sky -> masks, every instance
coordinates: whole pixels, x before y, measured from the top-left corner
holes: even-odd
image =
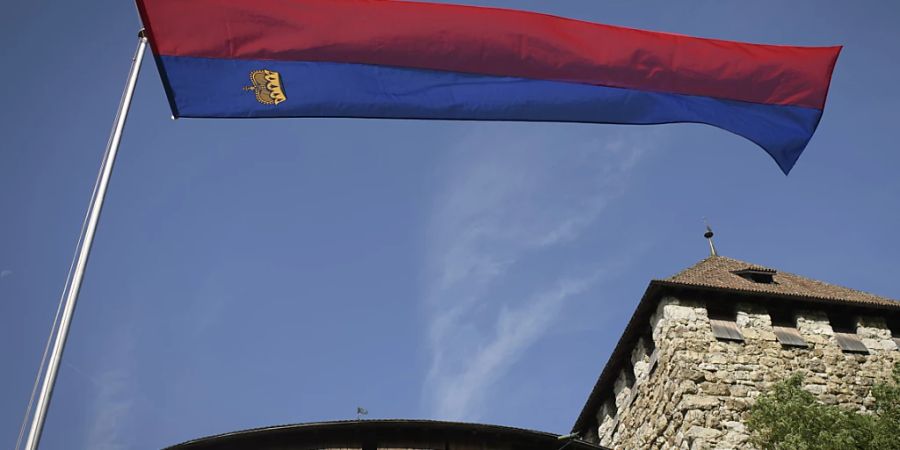
[[[893,298],[900,298],[900,185],[897,122],[900,99],[900,2],[738,1],[460,0],[468,4],[518,8],[611,24],[722,39],[790,45],[843,45],[820,127],[789,177],[753,143],[713,127],[691,124],[647,126],[380,120],[172,120],[158,74],[148,59],[141,74],[47,420],[42,449],[155,449],[201,436],[267,425],[355,418],[356,406],[366,407],[370,418],[422,418],[484,422],[567,433],[650,279],[671,275],[707,256],[703,217],[714,227],[720,254]],[[95,0],[80,2],[34,0],[6,4],[0,19],[1,82],[0,147],[0,448],[13,448],[135,46],[139,20],[130,1]]]

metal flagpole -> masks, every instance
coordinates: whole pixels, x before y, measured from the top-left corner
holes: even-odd
[[[111,135],[107,145],[105,158],[102,164],[97,190],[89,210],[89,216],[82,244],[79,251],[71,283],[66,294],[65,304],[34,413],[25,449],[36,450],[38,446],[56,379],[67,336],[99,219],[109,181],[119,146],[147,43],[147,39],[142,29],[139,35],[139,42],[132,63],[125,88],[121,99]]]

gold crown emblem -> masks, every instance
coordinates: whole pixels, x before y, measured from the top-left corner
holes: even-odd
[[[250,73],[250,79],[253,85],[244,87],[244,90],[254,91],[257,101],[263,104],[272,105],[277,105],[287,100],[282,84],[281,76],[279,72],[263,69],[254,71]]]

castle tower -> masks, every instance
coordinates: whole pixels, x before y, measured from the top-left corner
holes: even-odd
[[[894,362],[900,362],[900,302],[714,254],[669,279],[651,281],[613,351],[572,430],[586,440],[617,449],[749,449],[749,433],[743,422],[755,398],[773,384],[796,372],[805,373],[805,388],[827,404],[838,404],[864,411],[873,404],[869,391],[874,383],[889,379]]]

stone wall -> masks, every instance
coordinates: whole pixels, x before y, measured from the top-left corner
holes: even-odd
[[[797,329],[808,344],[808,348],[783,347],[776,339],[769,314],[756,304],[737,304],[737,322],[745,342],[718,341],[714,338],[704,304],[669,297],[662,299],[650,321],[655,349],[641,339],[632,353],[631,367],[625,369],[616,382],[612,394],[597,413],[597,435],[591,437],[616,450],[647,449],[730,449],[751,448],[748,443],[749,433],[742,423],[754,399],[774,383],[796,372],[805,374],[805,388],[827,404],[836,404],[864,411],[874,403],[869,390],[875,382],[889,379],[893,364],[900,360],[900,353],[884,321],[877,317],[862,317],[859,321],[857,334],[870,351],[869,355],[844,353],[838,345],[827,316],[821,311],[797,311]],[[628,369],[634,372],[633,384],[629,385]]]

